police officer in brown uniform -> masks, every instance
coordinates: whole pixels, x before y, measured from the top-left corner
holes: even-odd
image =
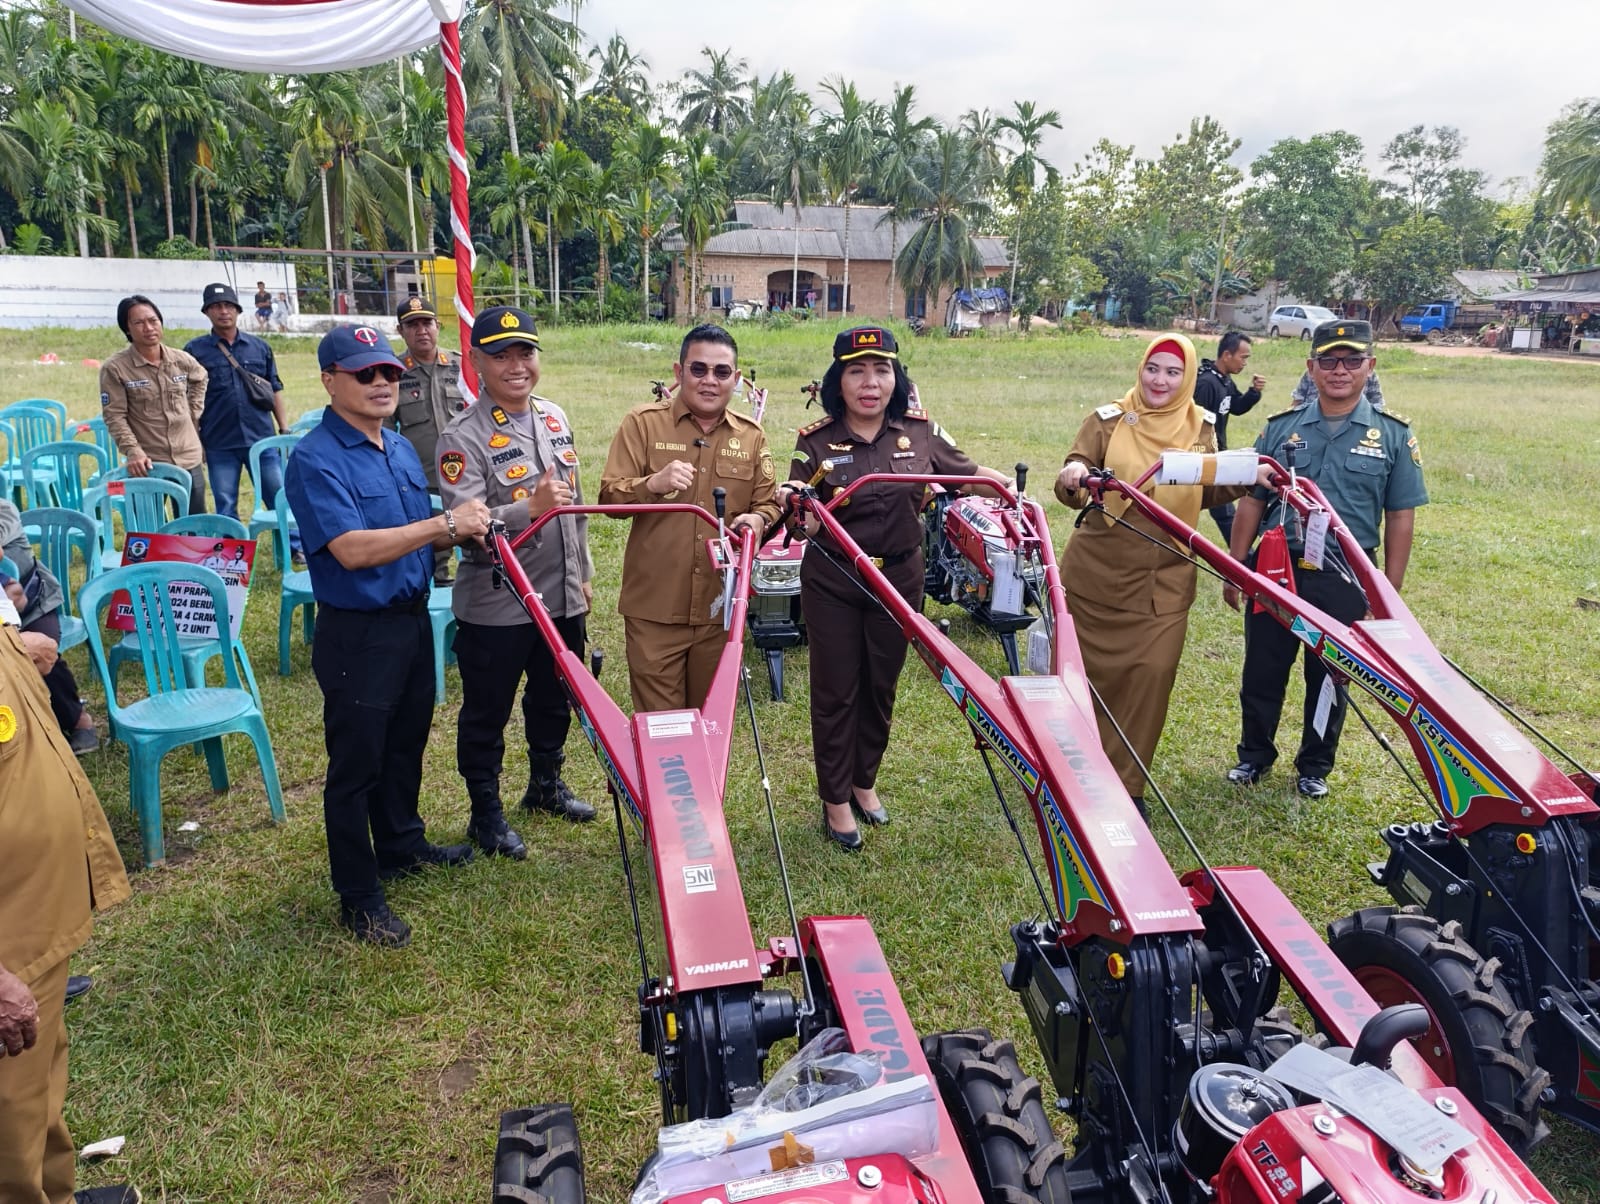
[[[397,326],[407,349],[401,360],[406,370],[398,386],[399,396],[394,428],[413,445],[423,465],[431,492],[438,495],[437,443],[440,432],[467,407],[459,386],[460,359],[438,346],[439,327],[435,308],[426,298],[412,294],[396,311]],[[451,553],[446,550],[435,553],[435,584],[449,584]]]
[[[598,497],[602,504],[683,503],[714,509],[713,488],[724,488],[732,526],[745,528],[757,542],[778,515],[776,471],[760,424],[727,409],[740,380],[735,340],[721,327],[704,324],[687,333],[673,368],[676,396],[637,406],[626,415],[612,440]],[[625,553],[619,611],[624,616],[631,692],[636,712],[701,706],[727,638],[721,615],[713,616],[710,608],[720,596],[721,581],[704,551],[706,524],[692,514],[635,516]]]
[[[204,455],[196,426],[205,407],[208,371],[188,352],[163,344],[163,316],[154,302],[140,294],[124,298],[118,305],[117,323],[131,344],[104,361],[99,377],[102,414],[107,430],[126,461],[130,476],[147,476],[154,461],[173,465],[191,472],[189,514],[202,513],[205,508],[205,475],[201,470]]]
[[[20,633],[14,608],[0,595],[0,857],[0,1043],[0,1200],[63,1204],[74,1199],[76,1148],[63,1116],[68,1070],[68,1042],[63,1018],[70,955],[84,944],[92,928],[91,909],[107,909],[131,894],[124,867],[99,802],[55,720],[38,668],[30,657],[29,641],[45,639]],[[130,1188],[99,1188],[78,1195],[83,1202],[137,1199]]]
[[[469,545],[452,592],[457,631],[454,644],[464,691],[457,732],[458,769],[466,783],[472,810],[467,836],[488,853],[524,858],[526,845],[506,823],[499,791],[507,725],[519,681],[527,677],[522,699],[530,767],[529,786],[519,805],[577,822],[594,819],[594,808],[576,798],[560,775],[570,718],[566,693],[556,677],[552,655],[540,633],[509,590],[495,588],[491,561],[485,549]],[[479,315],[472,329],[471,352],[482,390],[479,402],[448,424],[438,441],[440,490],[447,508],[467,499],[480,499],[513,535],[551,508],[582,502],[578,457],[570,424],[561,408],[534,393],[539,377],[539,341],[533,317],[513,307],[492,307]],[[563,515],[518,549],[518,559],[569,648],[583,655],[593,572],[584,516]]]
[[[877,772],[888,741],[897,684],[908,646],[897,624],[863,589],[839,548],[821,535],[803,559],[801,599],[808,631],[813,748],[819,795],[823,802],[823,834],[848,851],[863,844],[851,811],[873,825],[890,820],[875,791]],[[830,464],[815,485],[824,502],[860,476],[876,473],[977,476],[1005,482],[1006,474],[976,465],[924,411],[910,408],[911,382],[899,360],[896,338],[886,328],[864,327],[843,331],[834,339],[833,362],[822,381],[821,398],[828,417],[800,429],[785,491],[803,486]],[[922,488],[883,483],[864,487],[833,512],[865,553],[876,558],[886,577],[914,608],[923,597]],[[808,534],[815,534],[820,524],[810,521]]]

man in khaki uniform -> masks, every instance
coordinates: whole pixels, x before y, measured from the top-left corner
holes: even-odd
[[[398,387],[395,429],[412,444],[423,464],[431,493],[438,494],[437,443],[440,432],[467,407],[460,389],[460,360],[438,346],[438,318],[431,301],[413,294],[396,311],[398,328],[407,350],[401,358],[405,370]],[[434,579],[436,584],[449,584],[451,553],[446,550],[436,553]]]
[[[75,1147],[62,1113],[67,1089],[67,1039],[63,1013],[70,955],[84,944],[92,927],[91,907],[108,908],[128,898],[131,889],[101,806],[52,714],[49,699],[26,641],[37,638],[21,633],[8,600],[0,596],[0,792],[0,998],[0,1199],[9,1204],[64,1204],[75,1196]],[[101,1188],[78,1197],[92,1201],[138,1199],[128,1188]]]
[[[529,785],[519,804],[526,810],[541,810],[576,823],[594,819],[594,808],[576,798],[560,775],[570,718],[566,694],[557,679],[551,651],[511,591],[494,587],[491,559],[483,548],[468,544],[452,596],[457,629],[454,645],[462,681],[463,700],[457,726],[457,762],[472,804],[467,836],[486,852],[521,859],[526,851],[521,838],[506,825],[499,790],[507,725],[519,682],[526,676],[522,702],[530,766]],[[493,307],[480,314],[472,327],[471,352],[482,390],[479,402],[451,422],[438,441],[440,490],[447,508],[478,500],[515,535],[552,507],[582,502],[578,457],[570,424],[562,408],[534,393],[539,377],[539,340],[532,316],[512,307]],[[593,573],[584,516],[563,515],[518,549],[518,559],[569,648],[582,656]]]
[[[138,294],[120,301],[116,321],[130,344],[104,362],[99,377],[103,416],[107,429],[126,461],[130,476],[147,476],[154,461],[171,464],[191,472],[190,514],[205,511],[205,480],[201,468],[203,453],[197,426],[205,404],[209,374],[189,352],[163,345],[163,317],[153,300]]]
[[[610,446],[598,496],[601,504],[666,503],[696,504],[714,513],[713,488],[724,488],[732,526],[744,527],[757,542],[778,516],[777,485],[770,451],[761,425],[727,408],[740,381],[735,341],[723,328],[703,324],[687,333],[673,368],[676,396],[637,406],[625,416]],[[624,617],[631,693],[636,712],[701,706],[727,638],[721,615],[713,616],[710,608],[721,593],[721,579],[704,552],[704,541],[712,532],[693,514],[635,516],[625,554],[619,611]]]

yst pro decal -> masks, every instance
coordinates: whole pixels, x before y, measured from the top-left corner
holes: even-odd
[[[1425,707],[1418,705],[1410,719],[1411,724],[1421,737],[1428,756],[1428,764],[1440,797],[1452,816],[1458,818],[1464,815],[1475,798],[1482,796],[1516,801],[1516,796],[1439,724]]]

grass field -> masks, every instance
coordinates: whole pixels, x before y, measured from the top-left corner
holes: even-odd
[[[95,973],[96,990],[70,1012],[74,1055],[68,1113],[79,1142],[125,1133],[125,1155],[82,1176],[87,1184],[131,1177],[155,1201],[479,1201],[487,1190],[498,1111],[545,1100],[571,1100],[579,1117],[592,1200],[623,1201],[659,1124],[651,1061],[636,1051],[637,969],[611,813],[600,774],[576,729],[569,743],[569,781],[603,809],[602,822],[579,829],[543,817],[519,824],[531,851],[524,864],[485,861],[395,886],[390,902],[416,929],[410,949],[389,953],[358,946],[336,927],[319,809],[324,756],[319,693],[298,639],[291,678],[276,676],[276,583],[270,566],[259,576],[245,631],[262,685],[289,810],[288,826],[274,829],[244,741],[229,742],[234,790],[212,796],[202,761],[181,750],[163,766],[169,866],[134,876],[135,898],[104,918],[74,968]],[[1587,365],[1431,358],[1384,346],[1379,363],[1390,406],[1414,419],[1433,503],[1419,514],[1406,598],[1435,643],[1582,756],[1600,760],[1600,614],[1574,607],[1577,596],[1600,594],[1600,375]],[[817,835],[803,656],[790,656],[790,702],[756,704],[800,914],[863,913],[871,918],[921,1032],[983,1024],[1016,1040],[1028,1070],[1042,1073],[1023,1014],[998,977],[1009,925],[1039,906],[964,725],[914,657],[908,665],[880,790],[896,816],[859,857],[839,857]],[[1315,925],[1381,899],[1362,867],[1380,854],[1379,826],[1429,814],[1375,744],[1352,721],[1327,801],[1302,801],[1282,771],[1248,794],[1224,785],[1236,737],[1240,623],[1204,578],[1156,775],[1212,862],[1262,865]],[[976,459],[999,467],[1029,461],[1042,494],[1084,414],[1131,385],[1143,340],[1087,336],[909,341],[906,359],[930,411]],[[670,369],[678,331],[639,327],[547,331],[540,390],[568,408],[592,485],[616,419]],[[0,333],[1,397],[58,396],[80,417],[96,411],[95,373],[78,362],[123,345],[117,331]],[[748,732],[741,716],[726,808],[757,936],[782,934],[786,924]],[[780,459],[805,414],[798,388],[825,368],[832,329],[740,333],[744,360],[773,391],[766,428]],[[459,840],[467,812],[452,743],[461,685],[453,673],[427,749],[423,812],[435,840]],[[596,643],[612,654],[605,681],[626,697],[616,596],[625,528],[596,521]],[[1532,1165],[1562,1201],[1600,1200],[1593,1138],[1561,1125]],[[1302,367],[1303,345],[1259,343],[1251,368],[1269,377],[1268,401],[1229,432],[1242,445],[1282,406]],[[84,761],[133,866],[138,856],[123,748],[113,745]],[[282,341],[278,347],[292,415],[322,404],[312,341]],[[998,670],[999,647],[959,620],[953,632]],[[1164,817],[1153,826],[1178,869],[1193,863]],[[1058,550],[1070,533],[1069,515],[1049,502]],[[85,683],[90,675],[80,650],[69,654]],[[33,366],[49,350],[66,366]]]

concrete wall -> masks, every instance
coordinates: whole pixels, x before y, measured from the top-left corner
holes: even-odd
[[[0,255],[0,328],[31,328],[45,326],[91,328],[115,326],[116,305],[123,297],[137,292],[153,299],[160,309],[167,329],[204,331],[210,325],[200,310],[201,293],[207,284],[220,281],[232,284],[248,314],[252,310],[256,281],[262,279],[273,293],[284,292],[293,300],[296,289],[294,266],[275,262],[247,263],[195,260],[133,259]],[[247,316],[242,325],[249,331],[254,326]]]

